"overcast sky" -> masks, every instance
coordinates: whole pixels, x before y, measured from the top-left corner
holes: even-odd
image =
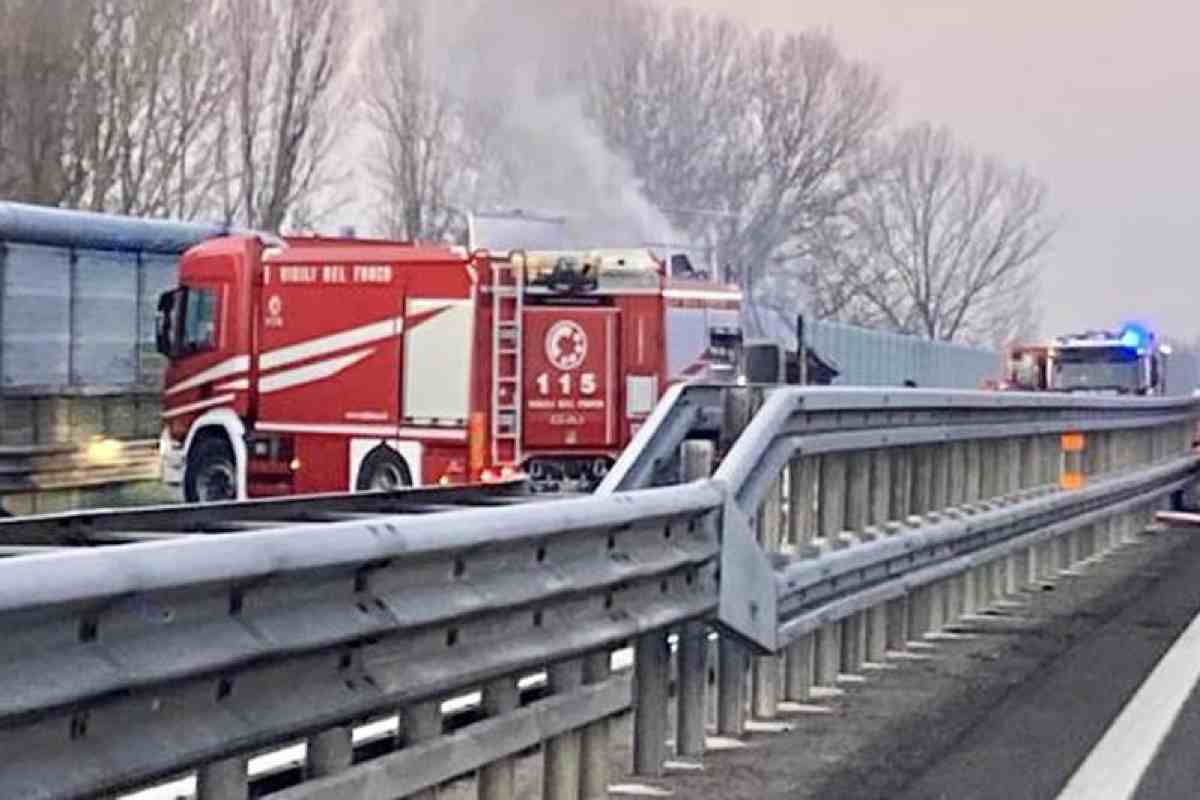
[[[1200,331],[1200,0],[961,0],[943,3],[907,0],[674,0],[701,10],[724,12],[754,26],[789,31],[821,26],[831,31],[847,54],[876,65],[897,91],[899,120],[944,122],[973,147],[1028,166],[1049,185],[1051,202],[1065,220],[1044,273],[1044,333],[1049,335],[1118,324],[1124,318],[1144,318],[1164,334],[1192,340]]]

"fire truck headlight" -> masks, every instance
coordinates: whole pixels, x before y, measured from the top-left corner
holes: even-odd
[[[291,471],[295,472],[299,471],[302,465],[301,461],[297,458],[293,458],[289,464],[289,467]]]
[[[89,462],[98,465],[107,465],[115,463],[120,457],[123,447],[120,441],[109,438],[94,437],[86,447],[86,456]]]

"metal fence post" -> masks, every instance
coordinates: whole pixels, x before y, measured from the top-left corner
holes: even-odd
[[[436,700],[429,700],[405,708],[401,715],[401,720],[404,727],[405,743],[410,745],[432,740],[441,736],[443,732],[443,722],[440,702]],[[413,800],[437,800],[437,787],[432,787],[410,795]]]
[[[846,508],[844,518],[844,528],[857,532],[866,526],[871,509],[870,487],[871,467],[871,454],[862,450],[848,454],[846,464]]]
[[[886,605],[886,649],[899,652],[904,650],[907,645],[908,603],[910,599],[906,596],[889,601]],[[894,536],[903,535],[903,526],[900,522],[889,521],[884,527],[884,536]]]
[[[660,776],[665,758],[670,660],[670,651],[665,633],[656,631],[638,636],[635,648],[635,705],[633,750],[634,754],[634,772],[639,775]]]
[[[746,684],[745,679],[749,656],[745,649],[737,642],[730,637],[722,636],[718,642],[718,663],[717,730],[721,735],[732,736],[739,736],[744,732],[746,708],[745,698]]]
[[[580,730],[571,730],[560,734],[546,741],[544,746],[543,783],[543,797],[547,800],[574,800],[579,797],[581,782],[582,737]],[[551,665],[547,672],[549,689],[554,694],[567,694],[581,688],[583,675],[583,663],[580,658]],[[635,735],[634,743],[635,769],[638,765],[637,757],[638,751],[637,721],[641,711],[640,704],[645,686],[639,668],[636,690],[639,696],[635,698]],[[661,767],[661,748],[665,747],[666,698],[663,690],[663,709],[659,715],[660,733],[658,737]],[[647,634],[639,638],[638,666],[640,666],[640,641],[656,634]],[[658,634],[662,647],[666,648],[665,636]],[[662,681],[666,681],[666,665],[664,664]]]
[[[777,655],[754,657],[752,665],[752,713],[755,718],[770,719],[776,717],[780,688],[780,661]],[[779,551],[782,531],[782,481],[778,479],[771,484],[766,498],[759,512],[758,528],[760,544],[767,553]]]
[[[841,454],[828,454],[821,457],[820,463],[819,511],[820,535],[830,540],[844,529],[846,501],[846,457]]]
[[[816,472],[813,468],[816,463],[812,458],[799,458],[790,462],[788,468],[788,493],[787,516],[788,524],[786,542],[797,548],[804,542],[812,538],[815,526],[813,522],[815,494]]]
[[[705,749],[705,734],[708,642],[706,625],[701,621],[692,621],[684,624],[680,632],[677,656],[678,670],[676,750],[679,756],[700,759]],[[689,441],[684,443],[681,455],[684,482],[701,479],[710,475],[714,458],[711,443],[703,441]]]
[[[703,757],[705,749],[705,737],[707,670],[707,626],[702,622],[687,622],[679,633],[676,749],[678,756],[699,759]]]
[[[608,796],[610,721],[606,718],[592,723],[583,729],[581,738],[580,791],[581,800],[606,800]],[[610,678],[611,670],[611,656],[607,650],[587,656],[584,660],[583,679],[585,684],[602,683]],[[492,800],[481,795],[480,800]]]
[[[890,493],[890,512],[887,518],[892,521],[905,519],[911,512],[912,483],[913,479],[913,453],[912,448],[902,447],[894,450],[892,454],[892,476]]]
[[[912,488],[912,498],[910,502],[910,514],[917,515],[922,514],[931,509],[933,494],[933,446],[922,446],[915,448],[913,463],[914,476]]]
[[[892,474],[892,454],[887,450],[882,449],[874,451],[871,456],[870,497],[870,512],[868,521],[870,525],[880,526],[889,520]]]
[[[197,800],[246,800],[249,796],[249,787],[247,769],[247,760],[243,755],[217,761],[203,766],[197,772]]]
[[[744,647],[730,637],[722,636],[718,642],[718,660],[717,727],[719,734],[735,736],[740,735],[744,729],[746,709],[746,673],[749,662],[749,655]],[[721,441],[725,447],[737,438],[750,420],[752,399],[747,389],[727,389],[724,394],[724,416],[721,432]]]
[[[791,460],[788,469],[788,526],[787,543],[798,553],[803,552],[803,547],[812,537],[814,532],[813,517],[816,498],[817,461],[812,458],[800,458]],[[813,634],[807,634],[787,647],[784,657],[784,699],[795,702],[805,702],[810,699],[813,669]]]
[[[505,758],[486,765],[481,768],[478,775],[478,800],[515,800],[515,759]],[[482,710],[487,717],[499,717],[517,709],[519,702],[519,690],[516,676],[507,676],[492,681],[485,685],[482,694]]]
[[[788,646],[785,659],[785,674],[784,695],[785,699],[794,702],[807,702],[811,697],[811,690],[813,682],[813,634],[806,634]]]
[[[322,777],[340,772],[352,765],[353,755],[352,728],[348,726],[339,726],[321,732],[308,739],[306,755],[306,777],[311,778]]]

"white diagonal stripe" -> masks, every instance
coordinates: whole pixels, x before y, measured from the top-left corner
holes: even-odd
[[[217,396],[207,399],[164,410],[161,415],[165,420],[188,413],[224,404],[233,401],[235,397],[234,393]]]
[[[239,355],[228,359],[198,373],[165,389],[164,394],[169,396],[198,386],[208,382],[228,377],[249,370],[249,355]]]
[[[360,345],[399,334],[403,328],[403,315],[305,341],[266,352],[260,356],[259,363],[261,369],[268,370],[316,356],[322,355]]]
[[[374,352],[373,347],[342,356],[313,363],[260,378],[259,385],[260,392],[265,394],[324,379],[332,376],[367,357]]]

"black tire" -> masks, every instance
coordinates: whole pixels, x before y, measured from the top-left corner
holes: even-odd
[[[404,458],[391,448],[381,445],[374,448],[364,459],[359,471],[355,487],[355,491],[373,491],[377,490],[392,491],[413,486],[411,471]]]
[[[184,493],[186,501],[192,503],[214,502],[237,499],[237,476],[235,456],[228,442],[221,438],[209,437],[199,442],[188,456],[184,477]]]

